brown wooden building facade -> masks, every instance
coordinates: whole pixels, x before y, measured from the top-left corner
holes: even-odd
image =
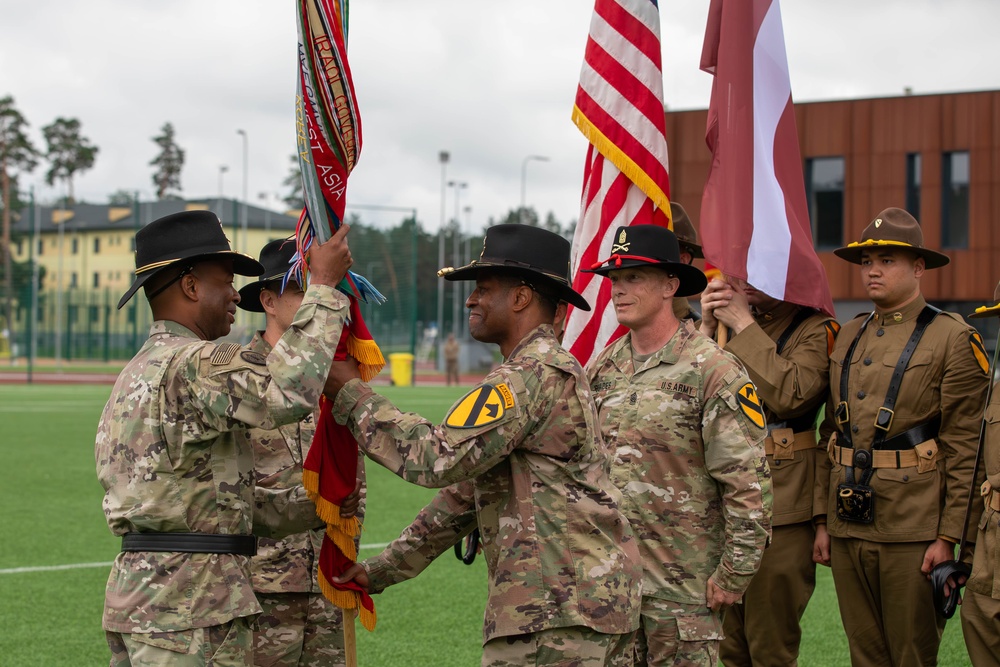
[[[928,300],[965,315],[990,300],[1000,275],[1000,101],[1000,90],[795,104],[795,110],[814,240],[827,274],[840,317],[851,316],[868,303],[856,266],[837,258],[830,250],[860,239],[861,232],[880,211],[891,206],[906,208],[921,222],[926,245],[950,255],[950,265],[926,273],[921,284]],[[697,223],[711,155],[704,141],[707,110],[667,112],[667,138],[670,151],[671,198],[683,205]]]

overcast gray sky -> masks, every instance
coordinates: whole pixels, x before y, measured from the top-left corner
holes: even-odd
[[[143,198],[153,197],[150,162],[157,150],[151,139],[168,120],[187,155],[181,182],[185,197],[218,197],[220,164],[230,167],[222,179],[225,196],[242,195],[242,128],[249,137],[249,198],[260,205],[259,193],[280,194],[294,147],[295,17],[293,0],[115,0],[11,2],[0,12],[0,96],[12,94],[39,148],[44,148],[40,128],[59,116],[79,117],[85,135],[101,149],[95,167],[75,180],[76,197],[103,204],[115,189],[138,190]],[[522,163],[526,155],[546,155],[551,161],[528,163],[526,201],[543,215],[551,210],[562,223],[577,218],[586,143],[570,119],[593,3],[589,0],[512,0],[488,3],[453,0],[355,0],[351,4],[349,52],[363,125],[363,149],[348,186],[348,203],[416,208],[425,228],[436,229],[441,215],[440,150],[451,152],[446,178],[469,183],[458,204],[472,207],[472,225],[477,229],[520,204]],[[1000,1],[986,0],[784,0],[782,8],[794,100],[803,101],[897,95],[910,85],[916,94],[1000,88],[1000,42],[994,33],[1000,22]],[[673,109],[706,108],[709,102],[711,77],[698,69],[709,0],[660,0],[666,105]],[[42,199],[61,194],[43,183],[43,165],[21,183],[35,184]],[[400,215],[363,213],[366,220],[394,224]],[[447,190],[446,216],[455,217],[454,190]]]

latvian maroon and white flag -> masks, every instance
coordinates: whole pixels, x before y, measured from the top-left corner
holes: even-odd
[[[706,260],[725,274],[747,280],[755,288],[775,298],[819,309],[833,317],[834,309],[825,271],[814,249],[812,237],[778,0],[711,0],[700,68],[714,76],[706,136],[713,158],[703,195],[700,226],[702,245]]]
[[[590,143],[584,171],[580,218],[574,235],[571,268],[574,289],[584,295],[593,310],[588,312],[570,307],[563,344],[584,365],[625,330],[617,324],[611,300],[610,282],[595,274],[580,273],[610,255],[611,237],[617,227],[635,224],[658,224],[670,227],[668,163],[663,100],[659,12],[656,0],[596,0],[572,119]]]

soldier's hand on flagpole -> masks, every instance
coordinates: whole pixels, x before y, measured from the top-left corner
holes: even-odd
[[[347,496],[343,500],[340,505],[339,514],[343,519],[351,518],[355,516],[360,506],[362,482],[362,479],[357,479],[354,490]]]
[[[367,591],[370,583],[369,578],[365,569],[361,564],[355,563],[339,576],[332,577],[331,581],[336,584],[344,584],[352,581]]]
[[[341,225],[337,231],[326,243],[320,244],[315,240],[308,252],[308,264],[312,283],[333,286],[337,286],[344,277],[354,262],[347,241],[347,235],[350,229],[347,223]]]
[[[353,357],[347,356],[346,360],[340,361],[333,361],[324,387],[324,394],[329,400],[334,401],[341,388],[346,384],[352,380],[361,378],[358,362]]]
[[[718,326],[718,321],[715,316],[714,312],[715,308],[728,304],[728,299],[725,295],[728,287],[726,283],[718,279],[712,279],[702,293],[700,300],[702,312],[702,319],[700,327],[700,331],[707,336],[714,339]]]

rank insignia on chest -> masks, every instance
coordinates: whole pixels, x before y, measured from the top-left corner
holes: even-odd
[[[741,410],[750,421],[760,428],[765,428],[765,423],[763,409],[758,398],[755,386],[751,383],[747,383],[739,390],[737,399]]]
[[[507,384],[500,383],[496,385],[483,385],[473,390],[460,400],[452,409],[446,417],[445,423],[448,427],[457,428],[476,428],[500,421],[504,416],[507,410],[514,407],[514,401],[513,394]]]
[[[970,343],[975,359],[984,373],[988,374],[989,370],[989,360],[982,337],[977,331],[970,334]]]

